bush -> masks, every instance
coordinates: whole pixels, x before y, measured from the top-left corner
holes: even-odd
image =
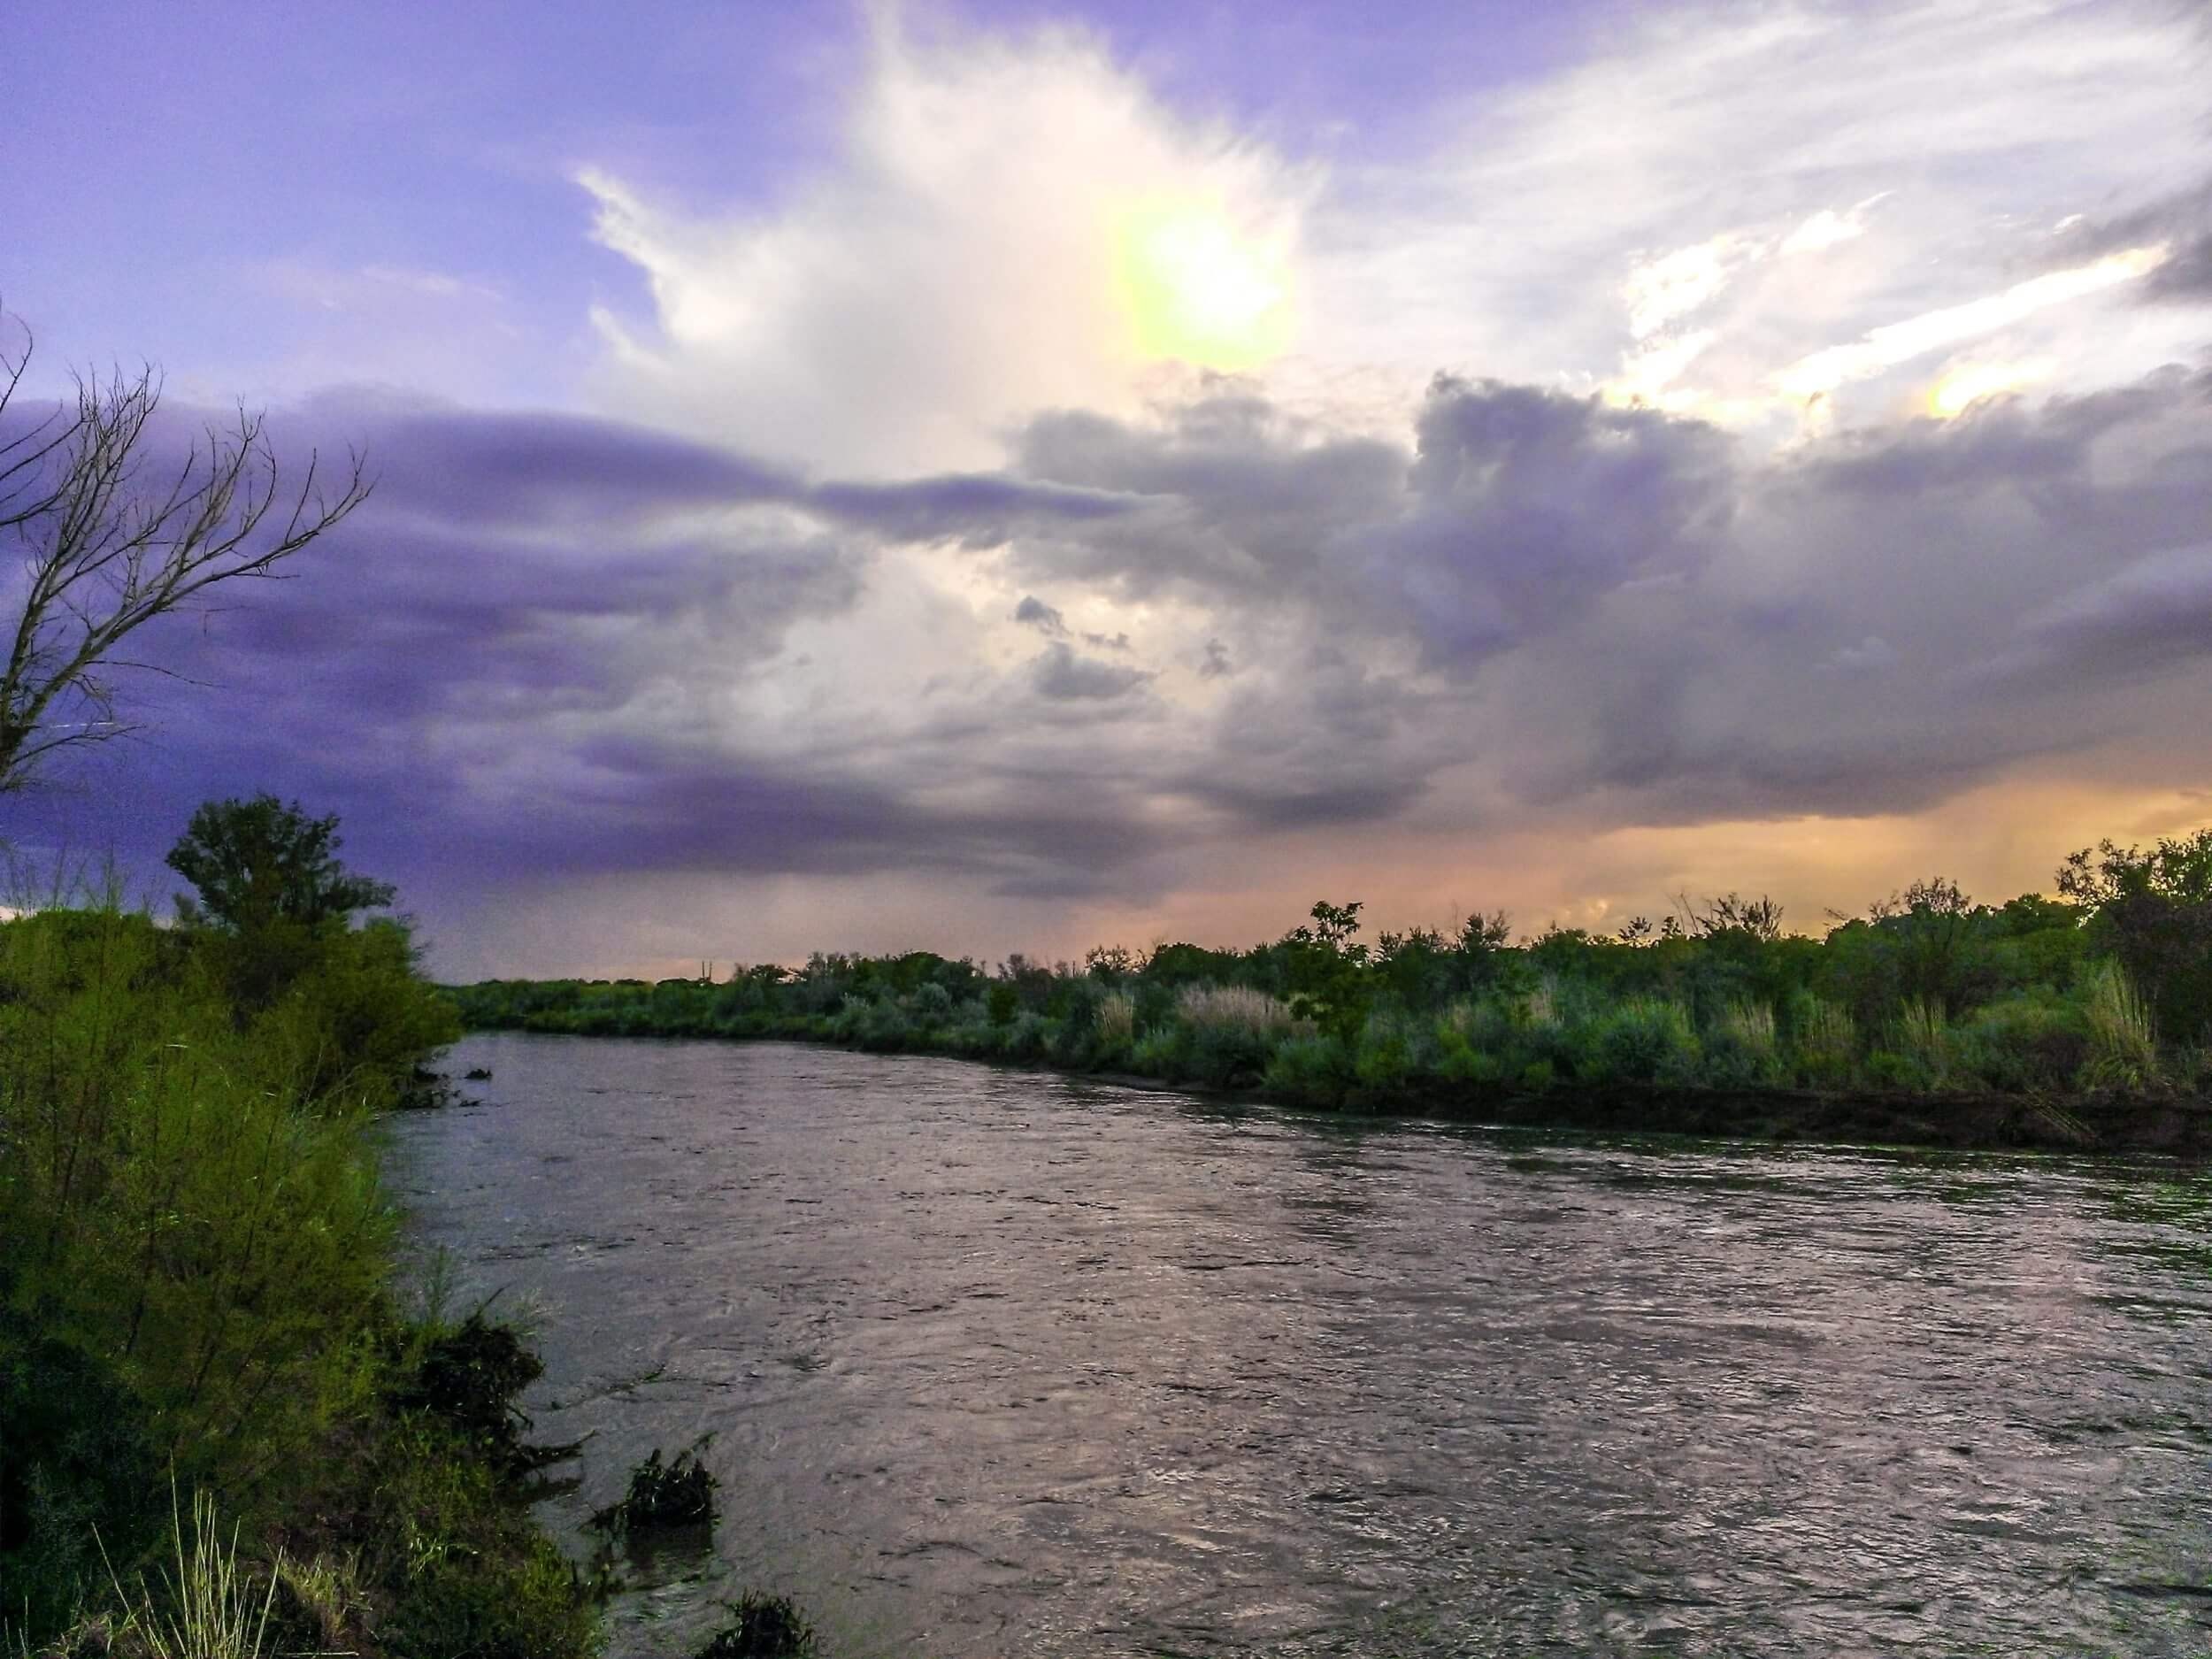
[[[2090,1054],[2089,1025],[2079,1010],[2047,994],[2018,995],[1985,1005],[1950,1031],[1948,1050],[1954,1075],[1993,1089],[2019,1093],[2050,1093],[2070,1089]]]
[[[1130,1053],[1130,1067],[1140,1075],[1169,1079],[1189,1074],[1186,1070],[1190,1038],[1187,1029],[1176,1025],[1153,1030],[1139,1039]]]
[[[591,1603],[562,1555],[534,1525],[509,1476],[526,1423],[511,1402],[537,1366],[518,1339],[481,1319],[405,1333],[390,1312],[393,1221],[364,1132],[453,1025],[450,1006],[415,978],[410,944],[396,926],[294,930],[270,964],[247,961],[251,937],[212,929],[167,929],[113,909],[43,912],[0,924],[0,1653],[34,1649],[160,1564],[151,1557],[176,1521],[161,1474],[171,1471],[179,1493],[219,1492],[242,1529],[218,1561],[195,1545],[212,1536],[200,1510],[157,1612],[177,1612],[180,1578],[214,1586],[202,1609],[232,1610],[250,1574],[276,1630],[339,1580],[332,1561],[355,1562],[333,1604],[355,1622],[343,1640],[307,1644],[362,1649],[366,1624],[348,1597],[373,1602],[376,1649],[396,1659],[448,1654],[581,1659],[595,1641]],[[138,1601],[109,1608],[119,1641],[150,1637],[149,1614]]]
[[[951,993],[943,984],[933,981],[923,985],[916,990],[909,1000],[910,1012],[915,1022],[925,1028],[940,1027],[949,1020],[954,1004]]]
[[[1333,1109],[1340,1106],[1357,1079],[1352,1057],[1341,1040],[1333,1035],[1307,1035],[1291,1038],[1276,1048],[1265,1068],[1262,1084],[1269,1093],[1291,1102],[1313,1108]]]
[[[1007,1058],[1032,1063],[1047,1058],[1056,1031],[1054,1024],[1038,1012],[1025,1010],[1002,1028],[999,1034],[1001,1051]]]
[[[1402,1090],[1414,1075],[1417,1064],[1414,1046],[1402,1022],[1379,1017],[1369,1018],[1355,1056],[1355,1073],[1363,1091],[1376,1094],[1387,1094]]]
[[[1599,1017],[1583,1029],[1577,1076],[1595,1082],[1679,1083],[1696,1080],[1701,1051],[1686,1010],[1679,1002],[1637,997]]]
[[[1769,1086],[1779,1081],[1783,1074],[1774,1013],[1770,1004],[1738,998],[1725,1004],[1702,1041],[1701,1080],[1714,1087],[1741,1088]]]
[[[1135,1032],[1135,1003],[1126,993],[1116,989],[1099,999],[1094,1010],[1093,1024],[1094,1033],[1102,1048],[1125,1049],[1133,1042]]]
[[[0,1618],[13,1620],[26,1645],[61,1629],[83,1604],[108,1587],[103,1549],[122,1561],[133,1560],[158,1535],[158,1515],[147,1500],[159,1487],[159,1463],[146,1408],[106,1360],[41,1330],[27,1319],[0,1308]]]

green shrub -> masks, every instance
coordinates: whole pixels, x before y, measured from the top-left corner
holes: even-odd
[[[1403,1089],[1415,1074],[1417,1066],[1415,1048],[1404,1022],[1392,1018],[1373,1016],[1363,1029],[1355,1056],[1355,1074],[1363,1092],[1384,1096]]]
[[[1325,1109],[1340,1108],[1357,1079],[1352,1056],[1340,1039],[1333,1035],[1309,1035],[1291,1038],[1276,1048],[1263,1072],[1263,1085],[1271,1094],[1299,1105]]]
[[[1190,1033],[1180,1025],[1171,1025],[1149,1031],[1139,1039],[1130,1053],[1130,1068],[1140,1075],[1166,1079],[1189,1075],[1187,1064]]]
[[[1771,1086],[1782,1080],[1784,1073],[1777,1023],[1771,1005],[1740,996],[1725,1002],[1703,1041],[1701,1079],[1713,1087],[1746,1087]]]
[[[1206,1025],[1191,1031],[1180,1051],[1183,1069],[1176,1074],[1216,1087],[1233,1087],[1261,1080],[1278,1043],[1269,1033],[1237,1025]]]
[[[148,1498],[160,1487],[160,1463],[147,1409],[108,1361],[42,1329],[22,1315],[0,1309],[0,1630],[11,1621],[26,1647],[57,1633],[108,1584],[103,1549],[123,1562],[140,1556],[159,1535],[159,1515]]]
[[[954,1004],[951,992],[943,984],[933,981],[920,986],[909,999],[910,1011],[915,1023],[926,1029],[942,1026],[950,1018]]]
[[[1877,1089],[1925,1092],[1937,1086],[1917,1056],[1886,1048],[1878,1048],[1869,1053],[1863,1065],[1863,1076],[1868,1086]]]
[[[1695,1081],[1701,1052],[1686,1010],[1678,1002],[1653,998],[1635,998],[1596,1018],[1582,1028],[1577,1075],[1597,1082],[1678,1083]]]
[[[2051,1093],[2070,1088],[2091,1052],[2088,1022],[2079,1010],[2047,993],[2019,995],[1984,1005],[1947,1033],[1951,1080],[2014,1093]]]
[[[1000,1035],[1001,1052],[1009,1059],[1033,1063],[1046,1058],[1050,1051],[1056,1026],[1045,1017],[1033,1011],[1025,1010],[1002,1029]]]

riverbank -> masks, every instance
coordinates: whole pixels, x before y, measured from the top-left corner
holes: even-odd
[[[460,1034],[449,1010],[417,975],[406,932],[391,922],[165,928],[112,906],[41,911],[0,924],[0,1653],[160,1658],[172,1653],[348,1652],[373,1659],[585,1659],[598,1650],[597,1610],[588,1586],[530,1516],[525,1479],[534,1462],[515,1400],[538,1367],[518,1333],[477,1314],[409,1294],[396,1268],[396,1216],[380,1182],[373,1125],[418,1094],[421,1061]]]
[[[1356,1071],[1284,1075],[1247,1067],[1225,1076],[1175,1064],[1194,1045],[1161,1044],[1144,1050],[1155,1070],[1130,1067],[1130,1051],[1092,1047],[1071,1057],[1060,1032],[1011,1033],[997,1040],[977,1030],[904,1031],[893,1041],[841,1030],[833,1018],[751,1017],[735,1029],[703,1030],[675,1022],[661,1030],[574,1028],[559,1023],[494,1023],[472,1008],[465,987],[448,987],[470,1030],[534,1030],[556,1034],[799,1041],[868,1052],[940,1056],[1148,1088],[1190,1092],[1256,1103],[1367,1117],[1398,1117],[1603,1133],[1656,1133],[1786,1142],[1912,1146],[1956,1150],[2028,1150],[2168,1156],[2194,1163],[2212,1158],[2212,1100],[2179,1091],[2034,1095],[1961,1090],[1940,1093],[1774,1087],[1723,1088],[1622,1081],[1566,1081],[1521,1088],[1417,1074],[1363,1084]]]
[[[1076,965],[1010,956],[995,969],[920,950],[886,957],[817,954],[802,968],[738,967],[722,979],[488,981],[446,989],[469,1028],[627,1036],[777,1037],[1138,1077],[1181,1087],[1233,1091],[1310,1110],[1425,1115],[1598,1130],[2204,1156],[2212,1133],[2212,832],[2144,854],[2104,844],[2061,865],[2055,898],[2030,893],[1997,905],[1974,902],[1947,880],[1921,881],[1817,937],[1784,933],[1778,907],[1733,895],[1680,909],[1660,927],[1637,918],[1610,937],[1554,926],[1515,942],[1504,915],[1472,915],[1448,933],[1424,928],[1362,939],[1361,905],[1321,902],[1281,939],[1239,950],[1165,943],[1141,952],[1102,946]]]

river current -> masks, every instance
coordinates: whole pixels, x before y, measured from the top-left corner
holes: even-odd
[[[725,1516],[710,1542],[641,1553],[614,1613],[614,1655],[689,1654],[741,1587],[790,1592],[813,1612],[829,1655],[2191,1655],[2212,1646],[2212,1179],[2149,1164],[1615,1141],[1408,1123],[1353,1124],[937,1059],[887,1058],[808,1047],[495,1035],[460,1044],[449,1068],[490,1067],[472,1104],[396,1122],[388,1170],[418,1249],[445,1251],[465,1295],[536,1310],[548,1375],[528,1399],[541,1440],[589,1439],[544,1513],[571,1539],[642,1453],[707,1436]]]

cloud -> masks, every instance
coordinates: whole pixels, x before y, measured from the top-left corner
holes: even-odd
[[[1033,595],[1024,595],[1012,616],[1014,620],[1037,628],[1050,636],[1064,636],[1068,632],[1063,614],[1056,609],[1045,603]]]
[[[1286,283],[1311,178],[1245,137],[1173,114],[1091,38],[1072,29],[919,40],[887,12],[880,15],[867,75],[850,100],[841,158],[772,210],[747,216],[690,217],[598,167],[579,174],[596,204],[595,235],[648,279],[653,311],[641,321],[603,308],[596,319],[608,349],[602,386],[610,404],[764,453],[850,472],[895,472],[995,463],[1001,428],[1050,407],[1132,411],[1158,354],[1195,351],[1185,336],[1250,287],[1240,249],[1265,249]],[[1187,306],[1169,341],[1153,340],[1132,271]],[[1177,256],[1174,269],[1149,274],[1143,250],[1158,242]]]
[[[1055,641],[1032,662],[1031,678],[1039,695],[1054,701],[1105,701],[1118,698],[1138,687],[1152,676],[1141,670],[1079,655],[1066,641]]]
[[[2057,684],[2152,679],[2176,666],[2212,661],[2212,543],[2154,554],[2039,607],[2020,620],[2021,649],[1992,664],[1993,678],[2040,679]]]
[[[2174,371],[2115,391],[1852,432],[1777,454],[1700,421],[1525,386],[1440,379],[1399,444],[1327,433],[1243,391],[1132,421],[1041,417],[1013,446],[1028,465],[989,480],[922,477],[854,494],[720,449],[609,423],[498,417],[367,401],[318,405],[312,430],[350,430],[388,463],[373,503],[280,583],[196,626],[149,631],[158,661],[199,683],[142,681],[157,732],[125,792],[84,778],[107,833],[150,863],[198,798],[276,785],[345,818],[364,866],[398,879],[435,920],[603,883],[906,881],[926,871],[979,906],[1141,906],[1283,849],[1354,834],[1368,850],[1547,834],[1560,847],[1641,826],[1932,812],[1970,791],[2084,767],[2140,791],[2202,772],[2212,678],[2202,503],[2212,496],[2212,377]],[[2172,736],[2154,752],[2114,746],[2149,710]],[[1006,503],[1058,503],[1072,488],[1087,508],[1007,520]],[[26,839],[68,817],[55,796],[29,808]],[[1138,635],[1143,656],[1094,645]]]
[[[2212,304],[2212,179],[2205,179],[2124,212],[2071,216],[2053,232],[2057,257],[2103,255],[2125,246],[2147,244],[2159,246],[2166,254],[2141,287],[2141,297],[2149,303]]]
[[[1312,311],[1338,362],[1394,366],[1402,384],[1418,384],[1439,363],[1515,382],[1582,389],[1611,384],[1617,395],[1715,420],[1768,442],[1793,439],[1802,397],[1826,391],[1840,424],[1886,419],[1917,391],[1923,353],[1993,329],[2001,357],[2053,358],[2059,387],[2126,383],[2193,346],[2188,322],[2115,324],[2113,304],[2167,280],[2154,273],[2105,297],[2067,281],[2023,288],[2049,266],[2052,224],[2201,178],[2207,43],[2179,10],[2154,0],[2086,7],[2064,0],[1986,0],[1972,5],[1721,5],[1652,10],[1609,32],[1603,47],[1561,72],[1435,115],[1427,130],[1445,133],[1415,168],[1396,157],[1337,177],[1312,215],[1311,242],[1333,254],[1314,267]],[[2067,258],[2078,267],[2162,238],[2142,234]]]

